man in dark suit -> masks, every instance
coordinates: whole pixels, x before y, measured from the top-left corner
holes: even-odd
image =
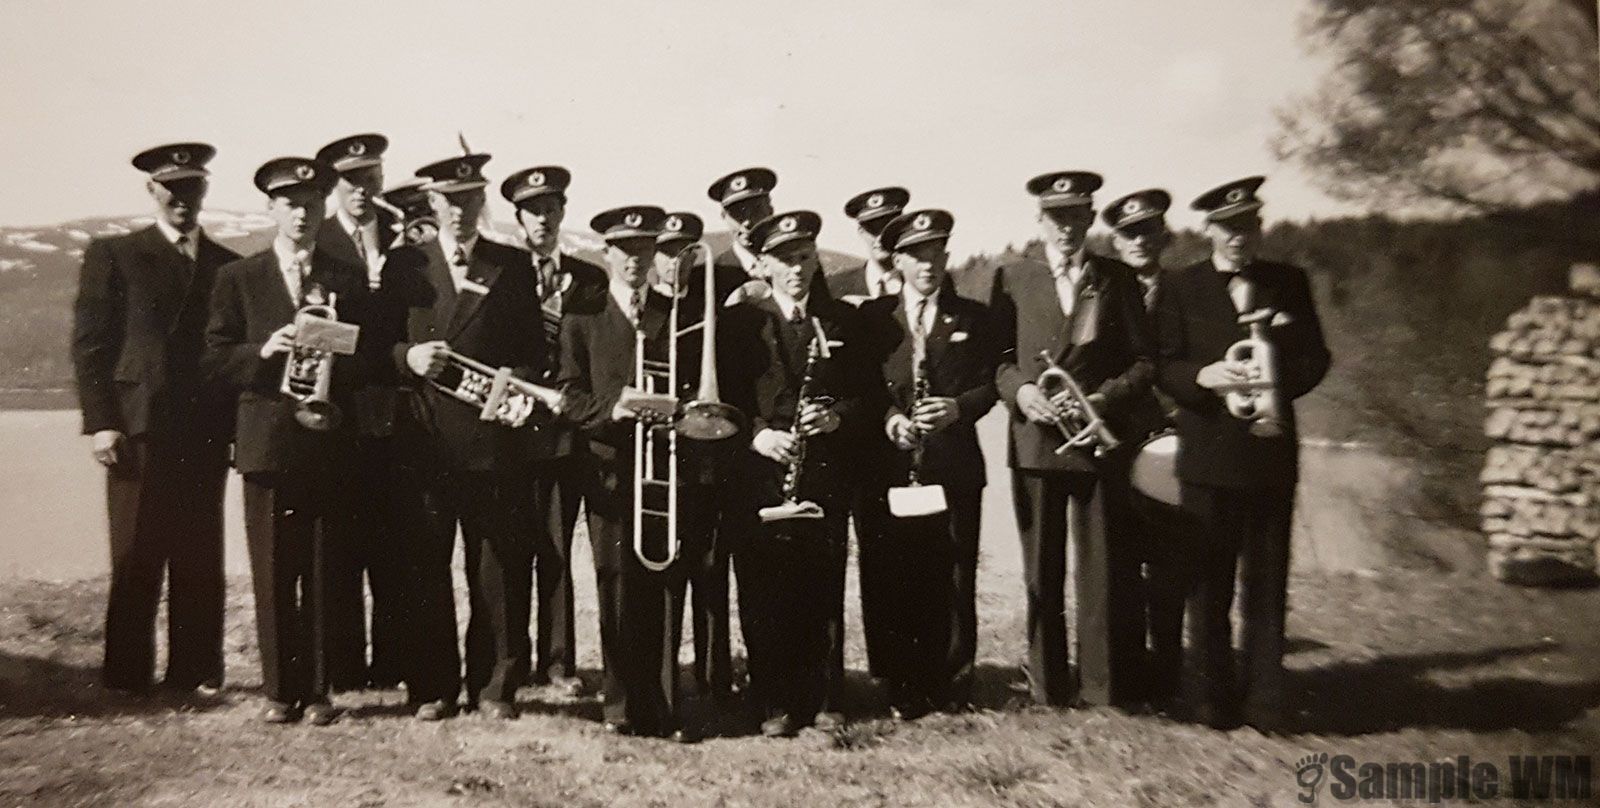
[[[745,305],[754,308],[752,335],[733,343],[744,364],[736,376],[753,380],[739,387],[730,402],[751,416],[751,454],[744,458],[741,502],[724,515],[737,523],[734,559],[752,692],[765,716],[761,731],[768,736],[788,736],[809,723],[825,731],[842,726],[842,670],[835,650],[842,646],[848,480],[840,465],[846,457],[842,424],[881,408],[882,384],[871,381],[875,373],[853,307],[813,293],[820,264],[814,242],[822,220],[813,212],[799,211],[771,216],[753,228],[751,238],[772,276],[771,296]],[[771,507],[776,517],[803,511],[795,506],[808,502],[820,507],[821,515],[760,521],[757,511]]]
[[[131,234],[91,242],[85,252],[74,313],[72,348],[84,433],[91,436],[93,457],[106,468],[111,562],[102,683],[114,692],[139,693],[149,689],[154,668],[156,615],[164,572],[168,588],[168,662],[164,683],[170,689],[214,694],[223,684],[223,499],[231,425],[231,403],[223,390],[204,381],[199,365],[209,301],[218,267],[238,257],[206,236],[198,221],[214,149],[206,144],[182,143],[153,148],[133,157],[133,166],[149,175],[145,187],[156,203],[156,224]]]
[[[412,531],[411,672],[407,677],[408,695],[419,719],[437,720],[453,713],[461,683],[450,562],[458,524],[464,539],[471,609],[466,635],[466,688],[468,703],[492,719],[516,718],[514,700],[527,650],[530,594],[527,590],[533,549],[523,504],[530,484],[527,447],[510,426],[482,419],[479,407],[462,402],[431,381],[458,390],[459,373],[446,354],[452,351],[491,367],[509,367],[524,381],[541,377],[548,359],[530,256],[525,251],[480,237],[477,226],[485,200],[482,168],[489,155],[469,154],[432,163],[420,169],[439,225],[438,239],[421,247],[427,259],[409,313],[406,340],[394,346],[394,361],[411,383],[410,401],[427,459],[418,465],[433,472],[425,482],[428,519]]]
[[[590,224],[606,240],[609,277],[604,307],[600,311],[570,314],[563,323],[560,383],[563,395],[563,419],[578,424],[591,443],[594,475],[585,499],[595,551],[601,615],[605,726],[608,732],[693,740],[680,724],[676,694],[677,635],[670,624],[673,609],[672,564],[661,570],[645,566],[675,561],[664,541],[669,509],[677,514],[680,535],[694,532],[702,514],[695,511],[695,502],[675,494],[667,458],[674,407],[654,414],[631,407],[624,395],[651,392],[672,397],[677,393],[637,378],[638,350],[650,361],[666,362],[673,338],[670,320],[671,300],[651,290],[648,283],[665,214],[659,207],[633,206],[601,212]],[[636,467],[636,452],[651,452],[651,445],[639,446],[648,430],[655,430],[654,454]],[[643,546],[635,547],[635,526],[642,528]],[[635,510],[636,495],[653,514]],[[677,495],[676,510],[667,503]]]
[[[1298,469],[1298,441],[1292,402],[1317,386],[1331,365],[1305,271],[1297,267],[1260,260],[1257,256],[1261,235],[1259,176],[1221,185],[1195,199],[1191,206],[1204,213],[1212,257],[1169,275],[1158,303],[1159,384],[1179,403],[1176,421],[1181,445],[1177,463],[1183,512],[1194,522],[1196,548],[1201,548],[1189,601],[1192,648],[1197,658],[1190,702],[1199,721],[1223,728],[1242,720],[1262,729],[1276,729],[1283,717],[1284,687],[1282,663],[1291,524]],[[1229,392],[1250,389],[1257,380],[1249,364],[1227,359],[1228,347],[1251,334],[1240,318],[1264,313],[1265,341],[1270,345],[1278,416],[1272,419],[1234,417],[1226,401]],[[1243,653],[1236,669],[1230,620],[1236,566],[1240,580]]]
[[[1176,706],[1182,662],[1183,603],[1188,564],[1181,513],[1173,506],[1138,495],[1127,487],[1129,498],[1107,503],[1108,507],[1124,509],[1124,518],[1139,528],[1130,538],[1145,566],[1144,606],[1147,646],[1144,699],[1154,711],[1169,712]],[[1164,219],[1172,198],[1162,189],[1146,189],[1127,194],[1111,202],[1102,213],[1102,219],[1112,230],[1112,243],[1120,259],[1135,271],[1142,290],[1142,305],[1153,336],[1155,310],[1163,285],[1162,253],[1173,239]],[[1126,442],[1135,447],[1171,427],[1176,403],[1154,386],[1133,402]],[[1133,462],[1133,450],[1115,456]],[[1118,469],[1119,476],[1131,473],[1131,469]]]
[[[997,271],[990,299],[1002,352],[995,381],[1011,413],[1008,452],[1028,590],[1028,677],[1033,700],[1043,704],[1122,704],[1133,700],[1143,644],[1138,555],[1131,552],[1117,510],[1104,508],[1108,487],[1123,484],[1089,445],[1063,449],[1064,420],[1073,406],[1063,395],[1052,398],[1036,382],[1050,359],[1072,376],[1115,435],[1126,435],[1128,407],[1149,386],[1152,374],[1148,333],[1134,273],[1122,263],[1087,252],[1084,239],[1094,216],[1092,194],[1103,181],[1092,172],[1054,172],[1034,178],[1026,187],[1038,200],[1047,261],[1024,260]],[[1075,554],[1075,641],[1077,678],[1069,666],[1064,590],[1068,537]]]
[[[261,718],[268,723],[286,723],[304,715],[312,724],[329,724],[337,714],[329,701],[326,637],[329,559],[345,551],[338,546],[351,540],[354,505],[349,480],[354,450],[354,429],[343,419],[312,429],[303,417],[302,402],[279,391],[286,361],[294,361],[302,326],[296,311],[308,305],[341,307],[346,320],[360,315],[366,290],[364,268],[342,262],[315,247],[317,229],[323,224],[325,197],[335,181],[335,169],[318,161],[292,157],[270,160],[255,173],[255,184],[269,199],[268,211],[278,226],[270,248],[221,267],[213,294],[203,362],[208,374],[239,391],[234,464],[244,479],[246,536],[250,554],[266,705]],[[331,404],[349,413],[352,390],[362,382],[353,336],[346,333],[350,345],[334,350]]]
[[[569,559],[578,510],[589,481],[587,441],[576,438],[570,426],[554,423],[546,428],[524,431],[534,465],[528,507],[535,542],[536,628],[529,658],[522,660],[522,667],[530,669],[533,683],[550,685],[560,696],[576,697],[583,688],[576,669],[573,578]],[[538,166],[513,173],[501,183],[501,195],[513,205],[531,257],[547,353],[544,376],[532,381],[553,387],[559,369],[561,321],[571,313],[595,313],[604,307],[607,276],[603,269],[560,249],[560,235],[571,177],[569,170],[559,166]]]
[[[335,691],[368,687],[393,688],[401,682],[402,618],[405,583],[403,557],[397,550],[403,517],[416,513],[414,486],[405,485],[396,473],[398,458],[393,446],[398,395],[396,376],[386,364],[373,368],[380,373],[356,392],[354,417],[358,449],[355,470],[361,510],[355,538],[345,547],[350,553],[329,559],[328,626],[327,647],[330,683]],[[394,213],[376,203],[383,184],[383,156],[388,146],[387,138],[377,134],[359,134],[336,140],[319,149],[315,158],[333,167],[339,176],[330,196],[332,211],[317,233],[317,247],[341,261],[364,268],[371,303],[396,315],[383,318],[392,327],[385,329],[369,323],[368,348],[376,341],[391,346],[403,328],[403,307],[391,304],[397,293],[395,282],[384,287],[385,266],[401,229]],[[368,659],[368,624],[362,578],[371,593],[370,665]]]
[[[947,211],[927,210],[897,216],[880,231],[885,251],[906,281],[900,293],[867,301],[860,309],[888,390],[888,409],[881,423],[875,423],[862,463],[871,479],[854,512],[858,524],[864,628],[875,674],[888,682],[891,708],[899,718],[914,718],[933,708],[964,705],[970,702],[977,637],[975,593],[982,492],[986,479],[974,424],[998,401],[994,383],[996,353],[987,306],[957,296],[948,280],[946,244],[955,220]],[[887,499],[889,489],[914,483],[942,486],[947,510],[927,515],[892,516]]]
[[[909,202],[909,191],[900,187],[884,187],[863,192],[849,199],[844,207],[844,213],[857,223],[857,233],[868,252],[868,259],[860,265],[825,278],[832,297],[858,306],[867,300],[898,294],[902,279],[893,266],[888,252],[880,243],[878,237],[886,225],[903,211]]]
[[[730,247],[715,258],[716,286],[720,297],[728,304],[764,298],[771,292],[756,249],[750,241],[754,226],[772,215],[774,210],[770,195],[777,183],[777,175],[768,168],[752,167],[729,173],[715,181],[707,190],[708,197],[719,205],[722,219],[733,237]],[[822,296],[829,296],[825,278],[818,272],[812,292],[820,292]]]

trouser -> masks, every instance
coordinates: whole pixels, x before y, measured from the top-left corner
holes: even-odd
[[[1167,704],[1180,696],[1183,659],[1183,631],[1185,604],[1192,573],[1193,556],[1190,531],[1185,527],[1185,515],[1177,508],[1159,503],[1145,502],[1137,514],[1145,562],[1145,613],[1147,633],[1147,682],[1149,699],[1155,704]]]
[[[747,516],[741,514],[740,545],[733,558],[738,584],[741,624],[746,642],[752,695],[768,716],[786,714],[797,720],[807,720],[820,711],[842,710],[843,678],[833,650],[842,640],[843,623],[838,616],[842,610],[847,552],[846,516],[826,500],[822,519],[763,524],[756,520],[754,507]]]
[[[522,667],[531,667],[533,682],[544,683],[554,678],[576,676],[574,603],[571,549],[579,508],[591,474],[587,454],[574,454],[541,462],[532,476],[533,492],[532,530],[535,542],[533,559],[536,596],[534,638],[530,645],[530,659],[521,660]]]
[[[405,485],[396,466],[397,457],[390,438],[364,437],[359,442],[354,474],[356,517],[353,537],[331,561],[329,573],[329,662],[331,685],[335,690],[359,689],[368,685],[391,688],[401,680],[403,632],[402,612],[406,586],[401,515],[417,513],[416,505],[402,500],[418,496],[414,486]],[[371,593],[370,666],[368,660],[368,618],[362,580]]]
[[[687,603],[690,609],[694,656],[692,668],[694,688],[701,695],[729,694],[732,684],[729,595],[730,554],[719,524],[725,500],[725,490],[716,485],[690,484],[679,487],[681,513],[679,533],[681,541],[680,559],[668,581],[672,592],[670,621],[672,628],[673,665],[676,665],[676,649],[682,641],[683,612]]]
[[[339,545],[350,540],[352,527],[352,504],[331,477],[322,473],[262,472],[245,474],[243,490],[246,536],[251,565],[264,694],[272,701],[292,705],[303,705],[325,700],[329,691],[327,588],[327,571]]]
[[[450,563],[458,524],[463,535],[470,610],[465,641],[466,691],[469,704],[484,700],[512,702],[521,683],[518,662],[526,656],[531,541],[527,538],[525,517],[518,504],[526,489],[525,471],[448,472],[427,481],[421,517],[411,535],[410,569],[412,577],[408,688],[413,703],[443,700],[454,703],[462,684]]]
[[[976,653],[976,575],[981,514],[981,488],[945,486],[947,512],[923,517],[897,518],[889,515],[883,489],[877,495],[859,498],[854,513],[859,523],[875,524],[876,530],[858,535],[864,625],[873,674],[915,698],[936,704],[970,701]]]
[[[1193,587],[1189,594],[1191,645],[1195,658],[1185,694],[1202,719],[1214,722],[1230,722],[1241,708],[1247,721],[1257,712],[1271,719],[1282,709],[1285,685],[1283,667],[1286,598],[1294,488],[1227,488],[1185,483],[1181,487],[1182,508],[1192,521],[1196,559]],[[1233,651],[1230,612],[1234,601],[1236,570],[1241,608],[1242,653],[1236,663]]]
[[[124,441],[118,463],[107,471],[107,490],[111,568],[106,614],[103,683],[109,687],[139,691],[150,685],[155,660],[155,624],[164,572],[167,578],[169,651],[164,683],[184,690],[206,683],[220,685],[224,679],[223,626],[225,587],[223,556],[223,498],[228,468],[222,455],[214,450],[197,450],[143,437]]]
[[[1041,472],[1013,469],[1013,502],[1021,538],[1027,591],[1028,673],[1031,695],[1037,703],[1063,705],[1080,701],[1091,704],[1124,704],[1137,698],[1144,638],[1139,555],[1126,538],[1129,531],[1118,509],[1106,507],[1107,490],[1098,472]],[[1069,647],[1064,593],[1069,536],[1074,556],[1075,615],[1073,641]],[[1073,677],[1068,657],[1076,649],[1077,677]]]

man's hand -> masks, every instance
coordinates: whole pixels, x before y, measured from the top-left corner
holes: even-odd
[[[826,405],[813,401],[806,404],[800,411],[799,424],[799,433],[808,436],[833,432],[839,428],[841,420],[839,415]]]
[[[92,434],[92,454],[96,461],[107,467],[113,466],[118,463],[120,449],[124,438],[123,434],[117,430],[101,430]]]
[[[287,353],[292,349],[294,336],[297,330],[295,324],[291,322],[276,330],[261,347],[259,354],[262,359],[268,359],[280,353]]]
[[[887,418],[885,425],[885,432],[892,443],[900,450],[907,451],[914,449],[919,441],[921,434],[915,422],[904,414],[896,411]]]
[[[1036,384],[1028,383],[1021,386],[1017,392],[1017,406],[1027,420],[1035,424],[1048,425],[1059,424],[1060,414],[1057,408]]]
[[[781,464],[787,465],[792,462],[795,456],[796,437],[792,432],[775,430],[768,428],[756,433],[751,442],[752,449],[761,455]]]
[[[408,367],[415,375],[425,378],[433,378],[443,371],[447,363],[446,352],[449,346],[443,341],[435,340],[414,345],[406,351],[406,359]]]
[[[1212,363],[1203,367],[1196,376],[1196,383],[1206,389],[1224,391],[1242,386],[1250,381],[1248,365],[1242,363],[1223,359]]]
[[[955,398],[929,396],[921,399],[913,410],[912,417],[920,429],[925,433],[939,432],[957,421],[960,414]]]

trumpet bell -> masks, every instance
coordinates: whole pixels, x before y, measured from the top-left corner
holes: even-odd
[[[687,438],[699,441],[714,441],[724,439],[732,436],[740,431],[741,414],[737,408],[719,401],[689,401],[684,407],[676,426],[677,432]]]
[[[330,431],[336,429],[342,421],[342,414],[339,408],[330,402],[317,400],[301,402],[295,409],[295,419],[304,428],[315,431]]]
[[[887,494],[887,502],[891,515],[900,518],[909,518],[933,515],[945,512],[948,508],[942,485],[912,485],[908,486],[889,488]]]
[[[785,502],[777,505],[761,508],[758,513],[762,523],[768,523],[781,521],[821,519],[825,514],[821,506],[811,501],[800,502]]]

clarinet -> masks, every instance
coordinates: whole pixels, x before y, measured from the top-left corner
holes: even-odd
[[[831,357],[830,346],[843,343],[830,342],[822,329],[820,320],[813,318],[815,335],[809,346],[801,383],[797,393],[793,429],[796,437],[792,459],[786,470],[782,488],[784,500],[781,504],[760,509],[759,515],[763,522],[768,522],[802,518],[809,519],[823,517],[822,507],[815,502],[799,500],[801,475],[806,456],[807,437],[799,430],[800,416],[808,404],[817,403],[825,406],[834,402],[831,396],[811,396],[818,360]]]
[[[930,391],[926,359],[925,358],[916,364],[910,410],[908,416],[915,412],[920,402],[928,396]],[[911,463],[909,471],[909,486],[920,486],[919,471],[924,452],[924,434],[919,426],[916,430],[916,441],[912,450]]]

